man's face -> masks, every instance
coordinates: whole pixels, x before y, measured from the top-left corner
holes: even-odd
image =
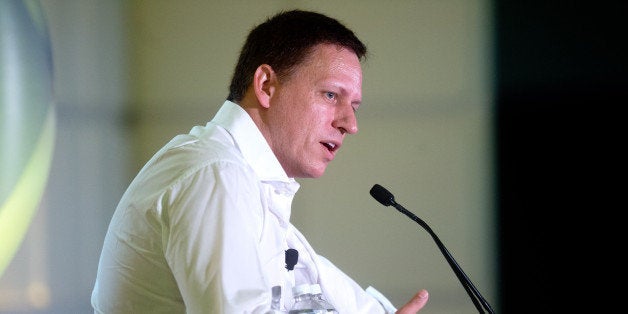
[[[355,134],[358,130],[355,113],[361,102],[362,70],[358,58],[352,51],[329,44],[322,44],[315,47],[307,60],[301,64],[291,76],[278,84],[275,95],[270,99],[269,118],[273,120],[269,124],[270,146],[289,177],[312,178],[320,177],[341,146],[346,134]]]

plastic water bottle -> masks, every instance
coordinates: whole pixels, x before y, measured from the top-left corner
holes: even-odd
[[[313,301],[309,283],[295,286],[292,290],[294,299],[294,303],[288,314],[325,314],[326,312],[324,308],[318,303]]]
[[[313,301],[318,303],[325,309],[325,313],[331,313],[338,314],[338,312],[331,303],[328,302],[323,296],[321,288],[319,284],[312,284],[310,287],[311,292]]]

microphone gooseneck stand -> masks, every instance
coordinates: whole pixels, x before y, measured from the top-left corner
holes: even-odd
[[[451,268],[471,299],[476,308],[481,314],[485,313],[484,310],[491,314],[495,313],[490,305],[476,288],[435,233],[432,230],[423,220],[406,209],[395,201],[393,194],[379,184],[375,184],[370,190],[370,194],[379,202],[385,206],[389,206],[391,205],[417,223],[422,227],[430,234],[447,261]]]

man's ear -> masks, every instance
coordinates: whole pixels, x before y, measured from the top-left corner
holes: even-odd
[[[256,70],[254,74],[253,81],[253,86],[256,97],[258,101],[262,107],[267,108],[270,106],[270,98],[272,97],[275,90],[277,81],[276,74],[273,70],[271,66],[267,64],[261,64]]]

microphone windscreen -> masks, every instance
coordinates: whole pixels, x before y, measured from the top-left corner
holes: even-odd
[[[286,268],[289,270],[293,270],[298,261],[298,251],[295,249],[289,248],[291,249],[286,250],[285,253],[285,258]]]
[[[380,185],[376,184],[371,188],[370,192],[371,196],[377,200],[379,202],[385,206],[389,206],[395,203],[394,198],[394,196],[390,192]]]

